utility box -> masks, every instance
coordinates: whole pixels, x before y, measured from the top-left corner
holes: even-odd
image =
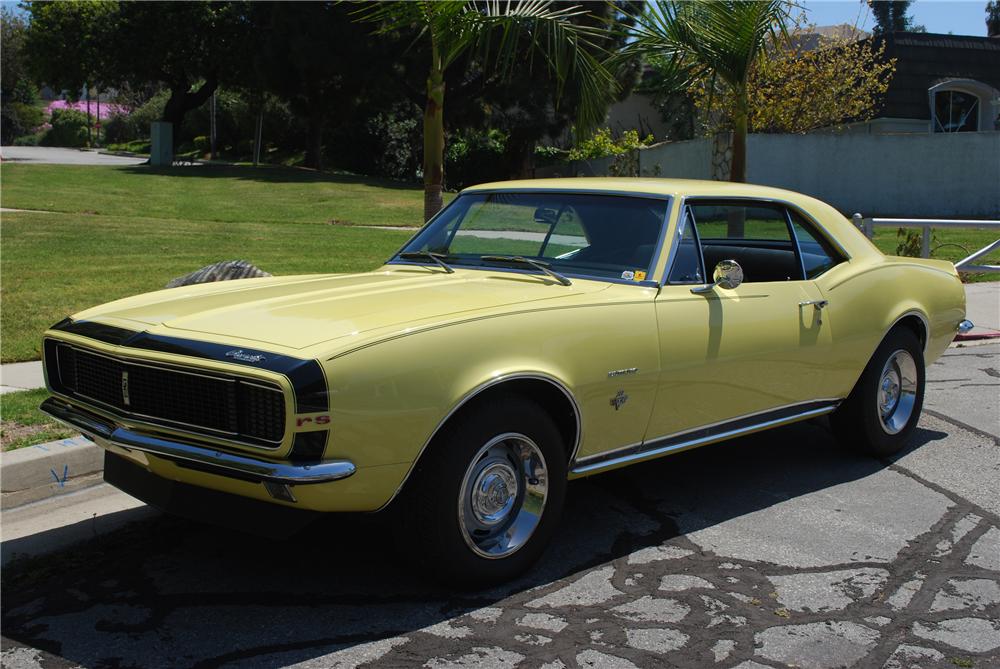
[[[151,142],[150,165],[155,166],[171,166],[173,162],[173,139],[172,124],[168,122],[153,122],[151,125]]]

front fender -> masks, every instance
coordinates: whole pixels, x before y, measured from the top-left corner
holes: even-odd
[[[331,432],[326,458],[349,457],[359,468],[414,464],[437,430],[456,410],[481,391],[504,381],[525,377],[543,379],[561,388],[576,404],[580,425],[581,449],[600,450],[641,440],[651,410],[660,365],[655,318],[651,301],[529,312],[477,319],[386,340],[324,361],[330,396]],[[619,412],[608,401],[622,388],[632,398]],[[636,368],[636,372],[624,378],[609,378],[610,369]],[[396,490],[388,490],[385,502]]]

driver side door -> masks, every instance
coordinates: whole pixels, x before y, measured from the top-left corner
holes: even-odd
[[[645,443],[665,440],[695,430],[708,435],[760,425],[830,405],[823,370],[831,349],[831,326],[819,287],[806,277],[790,215],[782,205],[744,200],[689,200],[685,202],[675,249],[666,282],[655,300],[662,368],[653,412],[646,434]],[[745,271],[744,282],[732,289],[710,285],[716,262],[735,259]]]

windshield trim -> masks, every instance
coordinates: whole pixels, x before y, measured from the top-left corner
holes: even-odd
[[[458,195],[493,194],[499,193],[514,194],[557,194],[580,195],[600,195],[646,199],[671,200],[674,195],[644,191],[600,189],[539,187],[497,188],[483,188],[471,187],[460,191]]]
[[[660,287],[659,281],[649,280],[638,281],[568,272],[559,272],[568,278],[589,281],[656,288]],[[457,264],[453,266],[458,274],[458,270],[467,270],[512,273],[539,278],[552,279],[546,275],[539,273],[537,270],[486,265],[469,265]],[[431,264],[394,259],[390,259],[384,265],[395,265],[417,267],[437,266]]]
[[[627,285],[661,287],[661,282],[655,279],[656,269],[663,253],[671,215],[675,202],[675,196],[661,193],[596,189],[536,188],[513,188],[465,189],[459,192],[455,198],[424,224],[414,231],[413,235],[385,261],[383,265],[398,265],[427,266],[435,263],[403,260],[399,256],[424,230],[458,202],[465,195],[493,194],[497,193],[520,194],[606,195],[616,197],[628,197],[636,199],[648,199],[665,200],[667,204],[653,255],[648,266],[648,279],[641,281],[628,280],[614,277],[602,277],[569,271],[560,271],[565,277]],[[512,271],[523,274],[533,274],[537,277],[537,272],[513,268],[504,268],[480,265],[476,266],[466,265],[460,262],[453,265],[458,268],[481,270]]]

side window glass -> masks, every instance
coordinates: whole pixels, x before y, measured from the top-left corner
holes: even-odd
[[[829,242],[814,232],[801,215],[794,211],[789,211],[793,230],[798,242],[806,278],[812,279],[822,274],[843,260],[832,247]]]
[[[768,282],[800,280],[804,277],[784,207],[768,203],[734,200],[705,200],[692,202],[691,207],[704,259],[705,272],[710,276],[718,263],[724,260],[735,260],[743,269],[745,282]]]
[[[696,237],[694,224],[689,207],[685,209],[680,224],[682,228],[678,246],[668,278],[668,282],[672,284],[701,284],[705,282],[701,254]]]

